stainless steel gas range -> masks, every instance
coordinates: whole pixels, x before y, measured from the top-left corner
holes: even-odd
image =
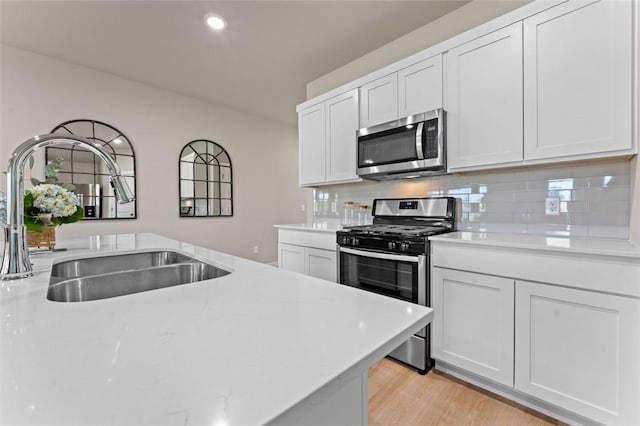
[[[455,231],[455,197],[436,197],[432,198],[391,199],[375,199],[373,205],[373,225],[349,227],[337,232],[338,270],[338,282],[364,290],[430,307],[429,244],[429,236]],[[430,356],[430,327],[427,326],[392,352],[390,356],[414,367],[423,375],[433,366]]]

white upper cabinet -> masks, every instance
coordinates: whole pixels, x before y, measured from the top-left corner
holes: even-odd
[[[299,128],[299,185],[315,185],[336,182],[359,181],[356,171],[356,132],[358,128],[358,93],[355,89],[340,95],[336,96],[326,101],[309,107],[299,112],[298,124]]]
[[[561,2],[536,1],[495,20],[445,41],[418,54],[348,84],[339,91],[354,90],[355,117],[347,99],[330,98],[332,93],[322,97],[323,112],[310,102],[300,111],[300,182],[307,185],[358,180],[355,171],[356,140],[350,132],[351,124],[356,121],[356,128],[366,128],[442,107],[447,113],[447,159],[449,171],[456,172],[632,155],[637,153],[638,148],[633,136],[637,120],[634,115],[637,72],[634,57],[635,42],[634,17],[637,0],[569,0]],[[341,141],[348,137],[353,140],[353,147]],[[325,140],[325,147],[315,141]],[[346,163],[353,159],[353,168]],[[337,101],[329,110],[325,107]]]
[[[398,79],[397,72],[365,84],[360,87],[360,126],[364,128],[394,120],[398,118]]]
[[[357,178],[356,171],[356,132],[358,128],[358,114],[357,91],[353,90],[342,95],[332,98],[326,102],[326,180],[328,182],[351,180]]]
[[[633,75],[632,52],[632,2],[627,0],[605,1],[601,0],[589,2],[567,2],[524,20],[525,159],[546,159],[577,155],[599,155],[632,148],[632,83]]]
[[[298,124],[299,138],[299,180],[301,185],[321,182],[325,181],[326,170],[325,161],[325,109],[324,102],[299,112]]]
[[[460,168],[515,162],[521,162],[523,158],[523,103],[522,80],[522,23],[519,22],[466,43],[451,50],[447,58],[447,98],[448,162],[450,171]]]
[[[535,14],[518,23],[473,40],[451,50],[447,58],[448,161],[450,170],[481,169],[496,166],[562,161],[633,154],[635,150],[632,137],[633,123],[633,23],[632,2],[627,0],[599,0],[595,1],[569,1]]]
[[[398,116],[401,118],[420,113],[436,109],[442,107],[443,78],[442,71],[442,55],[438,55],[425,60],[403,69],[398,72]]]
[[[364,84],[360,87],[360,127],[364,128],[391,121],[442,107],[443,90],[442,55],[440,54],[416,63],[391,74]]]

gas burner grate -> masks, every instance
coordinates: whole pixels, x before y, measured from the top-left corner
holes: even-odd
[[[373,235],[391,235],[418,236],[431,235],[435,233],[440,233],[446,231],[446,227],[432,226],[411,226],[403,225],[383,224],[379,225],[373,224],[375,225],[359,226],[346,228],[349,232],[354,233]]]

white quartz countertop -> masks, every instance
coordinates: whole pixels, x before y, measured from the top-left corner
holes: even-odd
[[[313,223],[289,224],[279,224],[275,225],[276,228],[283,229],[287,229],[303,231],[312,231],[319,232],[334,233],[344,228],[339,222],[311,222]]]
[[[473,232],[454,232],[430,237],[430,240],[458,244],[463,244],[536,250],[603,256],[610,256],[627,258],[640,259],[640,247],[631,242],[626,240],[583,238],[573,238],[526,234],[489,233]]]
[[[0,424],[12,424],[219,425],[259,425],[272,421],[320,389],[326,389],[351,374],[360,373],[429,322],[433,314],[431,309],[299,274],[151,234],[125,234],[58,241],[58,247],[68,247],[67,251],[32,257],[36,274],[28,279],[0,282],[0,296],[2,323],[0,353],[1,405]],[[233,273],[217,279],[95,301],[67,303],[46,300],[51,263],[66,259],[148,249],[172,249],[212,263]]]

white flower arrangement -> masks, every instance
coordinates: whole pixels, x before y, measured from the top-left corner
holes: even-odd
[[[50,213],[53,218],[61,218],[71,216],[77,211],[79,204],[79,200],[75,194],[60,186],[55,184],[40,184],[27,191],[33,195],[33,207],[39,209],[41,213]]]
[[[61,159],[57,159],[47,164],[45,172],[46,179],[44,183],[32,177],[33,188],[25,190],[24,201],[24,224],[29,231],[42,232],[45,226],[56,226],[81,220],[85,216],[77,195],[72,192],[75,187],[70,184],[57,184],[57,177],[60,170]],[[0,192],[0,224],[6,224],[7,218],[7,199],[5,193]]]
[[[84,214],[83,210],[76,195],[67,189],[57,184],[41,183],[34,187],[25,191],[24,206],[24,221],[28,230],[38,232],[42,232],[43,226],[58,226],[67,223],[73,223],[83,218]]]

